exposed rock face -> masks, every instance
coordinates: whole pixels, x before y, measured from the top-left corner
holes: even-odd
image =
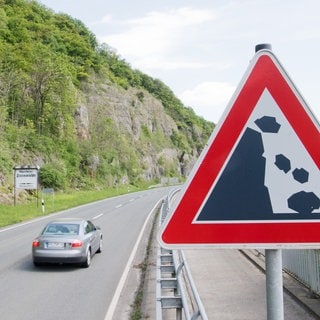
[[[90,139],[90,127],[96,125],[102,118],[111,119],[112,123],[116,126],[119,133],[130,137],[140,150],[140,164],[143,171],[141,178],[148,180],[165,176],[174,173],[184,176],[188,175],[199,155],[197,150],[193,150],[191,155],[180,150],[172,144],[171,137],[173,133],[178,131],[177,125],[173,119],[166,113],[162,103],[147,92],[141,89],[130,88],[126,90],[121,88],[102,83],[99,84],[95,83],[85,88],[86,95],[77,109],[76,115],[77,131],[79,137],[86,140]],[[166,141],[166,147],[161,147],[155,144],[151,138],[145,142],[140,141],[144,130],[151,136],[160,132]],[[195,131],[197,136],[202,133]]]
[[[89,123],[88,112],[86,107],[82,105],[79,105],[76,110],[75,116],[75,120],[77,128],[77,134],[80,139],[85,139],[85,140],[89,139]]]
[[[148,128],[150,132],[154,132],[158,129],[162,130],[165,135],[169,137],[177,127],[173,119],[171,118],[165,113],[164,108],[160,101],[155,98],[145,91],[130,88],[127,90],[104,84],[99,86],[91,87],[91,91],[90,96],[87,96],[87,108],[92,111],[95,109],[100,109],[101,113],[100,114],[113,120],[123,129],[138,139],[141,133],[141,127],[144,126]]]

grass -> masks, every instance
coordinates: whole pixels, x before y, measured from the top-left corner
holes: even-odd
[[[16,205],[13,204],[9,205],[0,204],[0,227],[2,227],[28,220],[55,212],[92,202],[127,193],[141,190],[140,188],[132,186],[124,186],[120,188],[90,191],[81,191],[59,192],[52,194],[43,194],[44,204],[44,211],[43,213],[42,199],[42,195],[40,192],[38,198],[34,197],[23,203],[19,203],[19,198],[16,202]]]

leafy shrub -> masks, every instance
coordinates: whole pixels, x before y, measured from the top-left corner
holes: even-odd
[[[46,188],[63,189],[66,185],[67,183],[66,176],[62,170],[58,168],[56,168],[52,165],[46,165],[42,167],[41,168],[39,174],[40,178],[40,182],[43,187]]]

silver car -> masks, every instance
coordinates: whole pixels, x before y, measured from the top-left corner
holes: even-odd
[[[102,242],[103,236],[100,228],[94,225],[91,221],[83,219],[57,219],[47,224],[40,235],[32,242],[32,256],[34,265],[38,266],[44,263],[77,263],[86,268],[90,266],[92,256],[96,253],[100,253],[102,250]]]

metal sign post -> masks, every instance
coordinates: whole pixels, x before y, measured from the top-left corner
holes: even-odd
[[[267,308],[267,320],[284,320],[283,295],[283,290],[282,267],[282,260],[281,249],[265,249],[266,263],[266,286]]]

